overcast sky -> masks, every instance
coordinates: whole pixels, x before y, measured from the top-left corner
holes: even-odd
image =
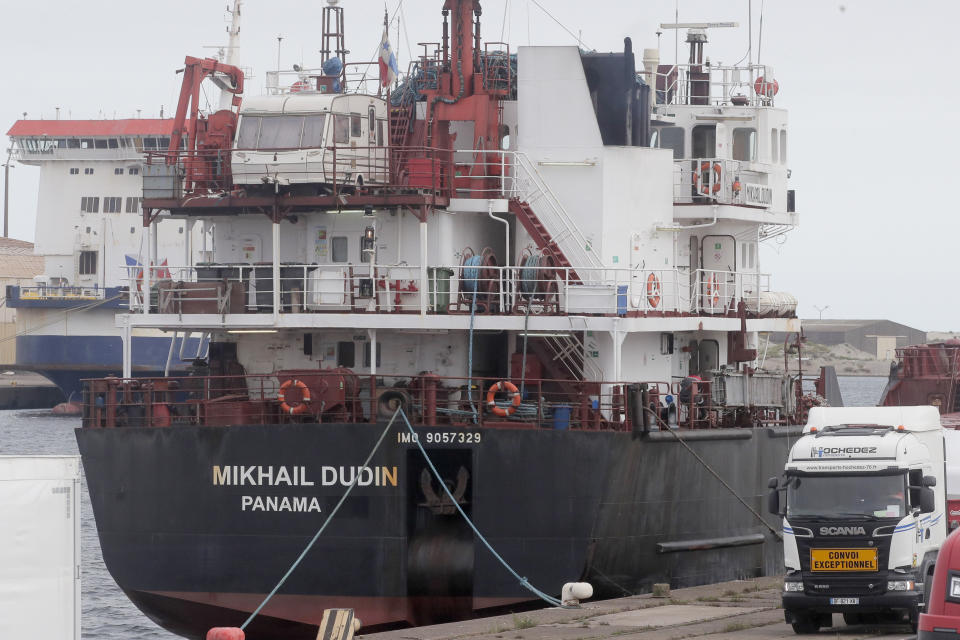
[[[773,274],[772,289],[792,292],[800,299],[800,317],[818,317],[817,307],[827,306],[824,318],[887,318],[926,330],[960,329],[955,277],[960,250],[956,191],[960,182],[958,126],[949,117],[957,112],[956,52],[949,46],[960,23],[960,1],[768,0],[764,5],[762,42],[758,36],[762,0],[753,0],[754,58],[773,66],[781,88],[776,103],[790,111],[789,160],[801,223],[781,243],[767,242],[761,252],[761,269]],[[162,105],[169,116],[175,106],[181,78],[173,74],[185,55],[208,56],[226,41],[226,0],[105,1],[0,0],[0,50],[4,79],[0,99],[0,124],[5,132],[18,118],[53,118],[58,105],[63,118],[130,117],[157,117]],[[321,0],[245,0],[241,37],[240,64],[254,71],[246,93],[260,93],[265,69],[276,67],[278,35],[282,35],[281,66],[319,64]],[[674,21],[675,0],[538,0],[559,22],[581,37],[584,46],[602,51],[622,50],[623,37],[631,36],[636,51],[657,45],[657,23]],[[483,33],[486,40],[508,39],[512,45],[575,44],[575,39],[531,0],[484,0]],[[711,30],[707,53],[714,62],[734,63],[746,54],[748,1],[679,0],[680,21],[739,21],[742,28]],[[441,0],[404,0],[399,39],[394,26],[390,35],[404,69],[417,42],[439,40]],[[345,0],[348,60],[371,60],[382,33],[383,0]],[[19,165],[11,171],[11,236],[33,241],[38,169]],[[661,39],[661,61],[673,62],[674,36],[668,31]],[[398,0],[387,0],[392,16]]]

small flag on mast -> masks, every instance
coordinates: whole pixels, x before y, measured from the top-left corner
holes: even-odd
[[[389,40],[387,25],[385,20],[384,30],[380,47],[379,64],[381,85],[385,88],[395,81],[398,75],[398,68],[397,61]]]

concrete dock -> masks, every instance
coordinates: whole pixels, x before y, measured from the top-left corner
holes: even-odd
[[[706,640],[766,640],[811,637],[826,637],[853,640],[864,638],[879,638],[883,640],[899,640],[915,637],[908,626],[846,626],[838,613],[833,616],[834,627],[822,629],[816,636],[797,636],[786,622],[780,604],[782,580],[778,578],[763,578],[755,580],[738,581],[673,590],[668,597],[654,597],[649,594],[595,602],[585,601],[579,609],[550,608],[454,623],[406,629],[360,636],[365,640],[595,640],[623,637],[640,640],[678,640],[682,638],[698,638]]]

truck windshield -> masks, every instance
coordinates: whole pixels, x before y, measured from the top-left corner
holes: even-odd
[[[788,517],[811,517],[845,519],[901,518],[906,514],[905,490],[907,485],[905,473],[886,475],[848,475],[842,476],[818,475],[788,476],[786,499]]]

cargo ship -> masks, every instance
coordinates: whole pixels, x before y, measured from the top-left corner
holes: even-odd
[[[210,347],[185,376],[130,378],[134,344],[125,343],[123,375],[86,381],[78,440],[106,567],[131,600],[156,623],[187,638],[201,638],[212,626],[238,626],[262,603],[351,485],[353,491],[300,565],[246,629],[250,637],[313,638],[325,607],[352,607],[367,629],[468,618],[535,598],[476,539],[461,510],[512,568],[546,593],[557,594],[567,580],[588,580],[599,597],[643,592],[659,581],[681,587],[782,571],[779,524],[761,509],[766,483],[782,466],[806,403],[798,376],[768,373],[759,368],[758,333],[800,331],[792,295],[774,290],[760,265],[758,246],[798,224],[787,168],[787,112],[774,104],[779,86],[769,66],[708,64],[703,54],[713,23],[663,25],[686,31],[690,60],[662,63],[658,48],[644,49],[639,64],[628,37],[620,51],[598,54],[574,46],[510,47],[482,40],[479,0],[446,0],[439,9],[442,36],[399,78],[385,27],[378,73],[346,60],[342,6],[324,6],[321,66],[268,74],[267,96],[245,97],[241,70],[217,60],[188,57],[169,148],[147,156],[143,173],[143,229],[150,248],[159,223],[172,219],[210,222],[215,253],[205,265],[171,265],[170,279],[146,270],[116,322],[126,329],[207,333]],[[205,115],[197,107],[201,83],[210,80],[228,95],[227,107]],[[449,492],[430,471],[421,444]]]

